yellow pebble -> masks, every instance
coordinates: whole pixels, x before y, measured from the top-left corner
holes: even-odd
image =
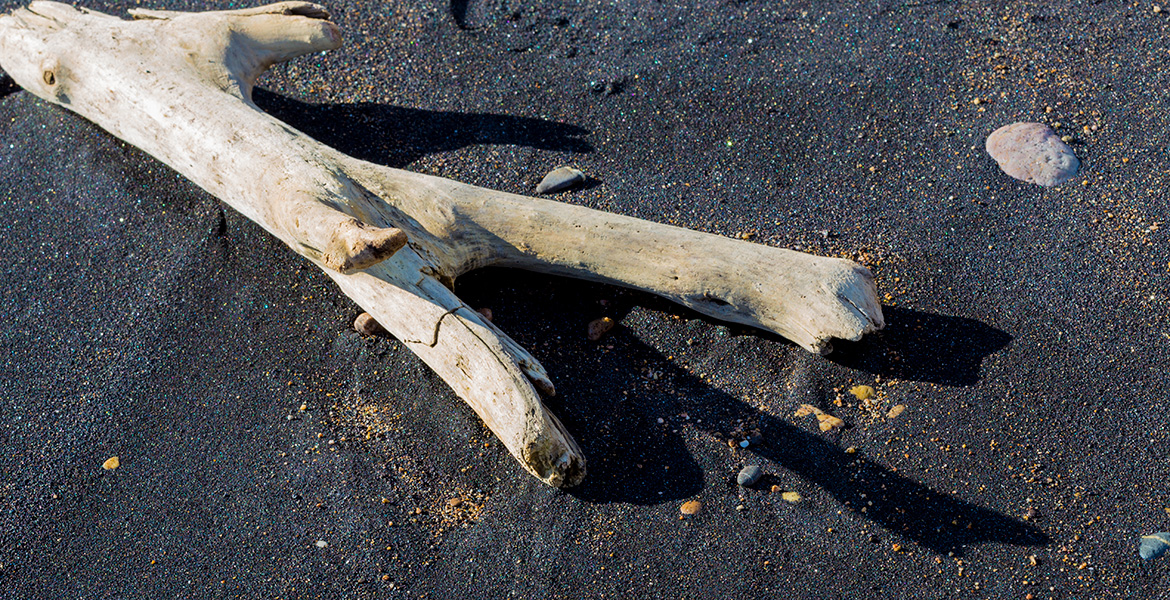
[[[102,465],[102,468],[106,470],[114,470],[120,466],[120,462],[119,457],[113,456],[105,461]]]
[[[850,393],[851,393],[860,400],[865,400],[874,396],[875,395],[875,391],[873,387],[866,385],[859,385],[850,389]]]

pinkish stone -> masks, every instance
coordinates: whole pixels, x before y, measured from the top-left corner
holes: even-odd
[[[987,138],[986,149],[1006,174],[1019,180],[1047,187],[1055,186],[1065,182],[1077,173],[1080,163],[1071,148],[1048,126],[1038,123],[1019,122],[999,128]]]

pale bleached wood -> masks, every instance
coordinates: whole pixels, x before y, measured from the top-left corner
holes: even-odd
[[[870,273],[855,263],[769,247],[561,203],[509,194],[359,161],[323,145],[259,110],[250,100],[255,78],[271,65],[303,54],[338,48],[342,37],[323,7],[303,2],[286,2],[242,10],[196,13],[134,9],[134,22],[54,2],[35,2],[0,19],[0,65],[26,90],[88,118],[116,136],[148,152],[257,223],[329,274],[341,289],[412,350],[466,401],[530,473],[553,486],[575,485],[585,474],[585,459],[573,438],[541,402],[537,390],[552,395],[555,390],[540,362],[451,292],[453,279],[474,267],[504,265],[619,284],[659,294],[713,317],[776,332],[813,351],[825,352],[832,337],[855,340],[884,324]]]

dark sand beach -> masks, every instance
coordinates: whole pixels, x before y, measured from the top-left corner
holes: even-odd
[[[1143,562],[1136,553],[1140,535],[1170,529],[1170,317],[1170,166],[1170,13],[1146,2],[637,2],[428,0],[327,3],[347,42],[342,49],[280,65],[262,79],[256,104],[318,140],[364,160],[525,195],[555,166],[575,165],[589,180],[555,200],[821,255],[851,258],[873,270],[884,305],[887,329],[818,357],[772,334],[722,324],[645,293],[556,277],[492,268],[460,278],[455,290],[540,359],[558,388],[548,404],[579,442],[590,463],[584,484],[561,492],[530,477],[446,384],[393,338],[362,338],[350,326],[361,310],[321,272],[254,224],[149,156],[0,78],[0,597],[17,599],[289,598],[788,598],[1055,599],[1170,598],[1170,556]],[[983,150],[988,133],[1017,120],[1058,125],[1083,164],[1071,182],[1048,189],[1011,179]],[[845,428],[821,433],[813,416],[794,416],[805,403],[842,418]],[[620,325],[598,343],[586,339],[587,323],[607,315]],[[753,489],[736,486],[736,473],[754,463],[766,474]],[[205,11],[240,5],[185,1],[151,7]],[[98,2],[86,6],[120,15],[137,4]],[[848,391],[860,384],[877,392],[865,406]],[[700,499],[700,513],[681,519],[680,504]]]

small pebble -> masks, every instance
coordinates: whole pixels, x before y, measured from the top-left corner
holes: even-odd
[[[1166,553],[1170,548],[1170,532],[1160,532],[1149,535],[1142,536],[1139,547],[1139,554],[1142,559],[1149,560],[1157,558]]]
[[[736,508],[737,511],[741,511],[745,510],[746,507],[744,505],[740,504],[741,505],[737,505]]]
[[[587,336],[590,341],[598,341],[607,333],[615,327],[616,323],[612,318],[605,317],[592,321],[588,325],[588,329]]]
[[[857,452],[857,448],[852,446],[845,448],[845,453],[850,454],[854,454]]]
[[[819,422],[819,429],[823,432],[828,432],[835,429],[844,427],[845,423],[842,419],[826,413],[816,415]]]
[[[859,385],[850,389],[850,392],[859,400],[865,400],[874,396],[876,392],[873,387],[866,385]]]
[[[702,503],[697,500],[692,500],[682,504],[680,507],[681,514],[686,515],[696,515],[702,509]]]
[[[1080,163],[1073,151],[1053,130],[1044,124],[1023,122],[1010,124],[996,130],[986,139],[986,150],[1006,174],[1019,180],[1047,187],[1056,186],[1072,178],[1079,169]]]
[[[738,443],[739,447],[744,448],[746,448],[750,446],[750,441],[746,440],[744,440]]]
[[[462,504],[463,500],[460,498],[453,498],[447,501],[447,506],[452,508],[457,507]]]
[[[778,493],[782,490],[781,489],[778,485],[772,485],[770,489],[771,494],[772,493]]]
[[[887,419],[892,419],[898,416],[903,413],[906,407],[901,404],[897,404],[888,411],[886,415]]]
[[[802,496],[798,492],[792,491],[783,492],[781,496],[784,501],[791,503],[797,503],[802,500]]]
[[[322,540],[317,540],[315,545],[319,548],[325,548],[329,545],[326,541]]]
[[[105,470],[112,470],[117,469],[120,465],[120,461],[118,456],[114,456],[103,462],[102,467]]]
[[[763,470],[758,466],[754,465],[745,466],[737,475],[737,482],[740,486],[749,487],[757,483],[763,475]]]
[[[355,320],[353,324],[354,329],[359,333],[366,336],[383,335],[387,331],[367,312],[362,312]]]
[[[581,171],[567,166],[562,166],[552,171],[545,176],[535,190],[537,194],[543,194],[556,192],[566,189],[584,181],[585,177]]]
[[[810,414],[816,415],[819,423],[819,427],[822,432],[827,432],[837,428],[845,427],[844,421],[813,406],[806,404],[801,404],[795,414],[799,417],[806,416]]]

